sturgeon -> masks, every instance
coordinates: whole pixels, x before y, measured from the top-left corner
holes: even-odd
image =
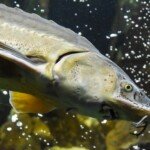
[[[150,112],[150,99],[145,94],[130,78],[122,69],[109,59],[102,55],[96,48],[96,47],[85,38],[79,35],[67,28],[61,26],[51,20],[46,20],[35,14],[30,14],[21,10],[18,8],[10,8],[0,3],[0,88],[10,90],[10,102],[17,112],[28,113],[35,113],[39,112],[46,113],[56,108],[61,109],[73,109],[82,114],[99,119],[119,119],[135,121],[142,117],[149,118]]]

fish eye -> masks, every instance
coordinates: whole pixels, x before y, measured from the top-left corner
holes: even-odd
[[[133,90],[133,86],[130,84],[125,84],[124,86],[124,90],[127,92],[131,92]]]

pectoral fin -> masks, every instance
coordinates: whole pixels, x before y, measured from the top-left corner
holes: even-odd
[[[5,89],[13,91],[17,91],[25,93],[33,93],[33,91],[31,91],[29,90],[34,88],[28,88],[31,87],[36,87],[38,90],[36,92],[34,91],[34,93],[39,92],[39,90],[44,91],[43,89],[47,86],[46,85],[49,81],[49,80],[45,75],[46,62],[44,61],[40,61],[40,59],[30,58],[16,50],[11,47],[6,45],[6,44],[0,42],[0,87],[1,89]]]
[[[13,65],[14,64],[19,67],[29,71],[38,72],[39,70],[38,71],[38,66],[32,62],[29,58],[19,52],[11,47],[5,44],[0,42],[0,59],[4,60],[9,63],[10,61]]]
[[[10,92],[10,103],[15,110],[19,113],[47,113],[55,109],[56,108],[55,104],[51,101],[49,102],[39,99],[36,97],[32,95],[23,93],[15,92]]]

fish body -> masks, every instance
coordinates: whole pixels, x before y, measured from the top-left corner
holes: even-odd
[[[51,108],[48,103],[60,108],[74,108],[80,113],[100,119],[110,116],[110,119],[117,118],[130,120],[134,120],[145,115],[150,115],[150,100],[134,83],[124,71],[118,66],[99,52],[92,43],[91,43],[85,38],[75,33],[69,29],[63,27],[50,20],[44,19],[34,14],[27,13],[17,8],[10,8],[1,4],[0,7],[0,82],[0,87],[6,89],[23,93],[31,94],[32,100],[34,101],[32,105],[36,105],[36,101],[32,96],[32,95],[39,98],[41,102],[43,101],[48,108],[43,107],[39,110],[35,109],[35,112],[41,111],[46,112],[42,110],[45,109]],[[16,98],[17,93],[14,99],[12,95],[11,103],[15,108],[22,109],[27,103],[27,101]],[[5,69],[9,66],[14,69]],[[18,107],[19,103],[23,106]]]

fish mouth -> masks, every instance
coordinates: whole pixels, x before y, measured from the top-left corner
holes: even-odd
[[[115,106],[114,108],[111,104],[107,103],[102,103],[100,108],[99,112],[104,114],[103,117],[103,119],[114,120],[116,120],[120,118],[119,115],[119,114],[115,108]]]

